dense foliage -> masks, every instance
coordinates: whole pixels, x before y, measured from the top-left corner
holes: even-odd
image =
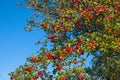
[[[41,45],[43,46],[39,49],[39,54],[36,56],[32,55],[32,56],[27,58],[27,63],[26,63],[18,68],[13,72],[10,73],[11,79],[16,80],[36,80],[40,78],[44,80],[85,80],[95,80],[99,79],[103,80],[120,80],[120,4],[120,0],[26,0],[26,6],[33,9],[34,11],[34,16],[29,20],[28,21],[28,26],[24,28],[26,29],[24,30],[30,31],[36,28],[39,28],[45,31],[48,36],[45,39],[44,43],[40,44],[40,40],[36,43]],[[90,67],[87,67],[85,63],[89,56],[91,56],[92,54],[93,58],[91,62],[92,63]],[[49,47],[46,45],[50,44],[50,46]]]

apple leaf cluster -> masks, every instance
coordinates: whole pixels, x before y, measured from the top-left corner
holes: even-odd
[[[120,78],[120,4],[120,0],[26,0],[26,6],[33,9],[34,11],[34,16],[32,19],[28,20],[28,27],[26,27],[27,31],[33,30],[34,28],[38,28],[44,30],[48,36],[44,38],[46,38],[41,49],[39,50],[39,54],[36,56],[33,55],[27,58],[27,62],[26,64],[21,66],[15,70],[16,71],[10,73],[11,79],[16,80],[36,80],[40,78],[44,80],[54,80],[52,79],[61,80],[83,80],[88,79],[86,80],[98,79],[115,80],[119,80]],[[94,56],[91,62],[92,62],[92,67],[86,67],[85,63],[86,59],[91,55]],[[45,46],[50,42],[51,44],[51,48],[49,49]],[[88,55],[85,58],[84,55]],[[42,17],[39,15],[43,15]],[[40,42],[37,43],[40,44]]]

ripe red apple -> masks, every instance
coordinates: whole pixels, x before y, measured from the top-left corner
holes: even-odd
[[[30,61],[34,63],[38,61],[34,58],[31,58]]]
[[[26,70],[30,72],[30,71],[34,68],[30,66],[30,68],[29,66]]]
[[[35,75],[35,79],[38,79],[40,77],[37,75]]]
[[[54,29],[55,26],[56,25],[52,23],[51,25]]]
[[[67,52],[70,52],[72,50],[70,49],[72,48],[68,47],[66,48]]]
[[[46,25],[47,27],[46,23],[42,23],[42,25],[45,29]]]
[[[42,73],[42,71],[38,71],[38,75],[41,75]]]
[[[82,80],[85,79],[85,76],[81,74],[80,73],[79,78],[81,78]]]
[[[79,39],[79,42],[82,43],[83,41],[83,39]]]
[[[74,64],[78,64],[78,61],[76,60],[75,59]]]
[[[58,64],[56,65],[58,70],[61,70],[62,69],[62,65],[60,64]]]
[[[55,36],[51,35],[47,37],[49,38],[47,39],[50,39],[55,38],[53,37]]]
[[[76,48],[72,48],[73,53],[74,52],[77,52],[77,49]]]
[[[80,46],[80,43],[78,43],[75,45],[75,46],[77,50]]]
[[[59,26],[63,26],[63,23],[61,22],[59,22]]]
[[[73,3],[76,3],[78,1],[76,0],[72,0]]]
[[[80,0],[75,0],[78,2],[80,2]]]
[[[120,7],[116,6],[115,5],[114,10],[119,11],[120,9]]]
[[[68,78],[64,77],[60,80],[68,80],[66,79]]]
[[[81,53],[79,54],[84,54],[84,51],[82,50],[78,51]]]

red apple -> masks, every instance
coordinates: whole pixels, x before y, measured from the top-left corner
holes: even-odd
[[[38,71],[38,75],[41,75],[42,73],[42,71]]]
[[[40,77],[37,75],[35,75],[35,79],[38,79]]]
[[[78,51],[81,53],[79,54],[84,54],[84,51],[82,50]]]
[[[49,38],[47,39],[50,39],[55,38],[53,37],[55,36],[51,35],[47,37]]]
[[[60,80],[68,80],[66,79],[68,78],[64,77]]]
[[[85,79],[85,76],[81,74],[80,73],[79,78],[81,78],[82,80]]]

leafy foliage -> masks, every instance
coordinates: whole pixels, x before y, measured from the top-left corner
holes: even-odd
[[[16,71],[10,73],[11,78],[17,80],[35,80],[39,78],[39,77],[43,79],[44,80],[54,80],[52,79],[61,80],[73,80],[82,79],[80,80],[89,79],[98,79],[115,80],[119,80],[120,78],[120,24],[120,1],[118,0],[26,0],[26,5],[34,10],[34,17],[29,20],[28,21],[28,27],[25,27],[26,30],[29,31],[33,30],[35,28],[39,28],[44,30],[48,36],[43,44],[42,43],[43,47],[38,51],[40,52],[37,56],[31,55],[33,56],[27,58],[27,62],[26,64],[21,66],[15,70]],[[86,67],[85,62],[88,56],[92,56],[90,55],[94,56],[92,60],[92,67]],[[51,44],[51,48],[49,49],[44,45],[46,45],[50,42]],[[82,55],[87,55],[87,57],[86,57]],[[42,13],[42,18],[41,16]],[[84,53],[87,52],[89,53]]]

